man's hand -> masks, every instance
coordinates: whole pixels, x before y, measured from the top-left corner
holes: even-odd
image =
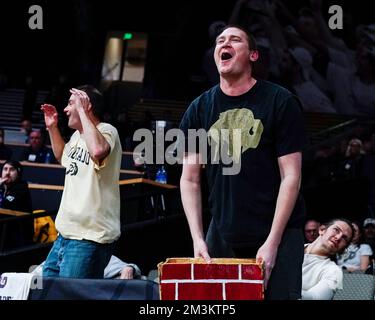
[[[194,257],[198,258],[202,257],[207,263],[211,263],[211,259],[208,253],[208,250],[206,242],[203,240],[199,240],[201,241],[194,242]]]
[[[55,106],[54,106],[50,104],[44,104],[41,106],[41,110],[44,114],[44,118],[47,129],[53,127],[53,126],[57,126],[58,122],[58,114],[56,110]]]
[[[0,185],[1,185],[9,180],[9,177],[3,177],[5,178],[0,178]]]
[[[278,248],[274,246],[270,245],[265,242],[259,249],[257,253],[256,258],[257,262],[263,262],[265,267],[265,277],[264,281],[265,289],[267,288],[269,278],[270,278],[272,270],[274,266],[276,261],[277,253]]]
[[[88,112],[91,106],[90,100],[86,92],[73,88],[70,90],[70,94],[71,92],[78,111],[82,110],[86,112]]]
[[[129,266],[125,266],[122,270],[120,274],[120,279],[133,279],[134,277],[134,271],[133,267]]]

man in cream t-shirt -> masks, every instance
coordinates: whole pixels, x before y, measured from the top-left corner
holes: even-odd
[[[66,145],[57,126],[58,120],[58,115],[55,107],[47,104],[42,105],[46,126],[49,132],[52,146],[55,157],[66,169],[64,189],[60,206],[56,220],[56,225],[59,235],[52,248],[43,267],[43,276],[82,278],[103,278],[104,268],[108,263],[112,254],[114,242],[120,237],[120,196],[118,184],[121,160],[121,146],[117,131],[112,125],[100,121],[100,116],[102,96],[98,90],[90,86],[84,86],[79,89],[70,89],[71,94],[68,105],[64,110],[69,119],[68,126],[76,130]]]

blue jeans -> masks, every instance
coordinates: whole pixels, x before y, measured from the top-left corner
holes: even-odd
[[[43,276],[50,277],[83,278],[104,278],[104,270],[108,263],[112,254],[114,246],[114,243],[108,244],[102,244],[87,240],[77,240],[65,239],[60,234],[54,243],[43,267]]]

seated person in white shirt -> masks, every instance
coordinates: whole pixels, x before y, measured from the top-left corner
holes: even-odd
[[[370,258],[373,253],[371,247],[367,244],[362,243],[361,240],[362,233],[358,224],[354,222],[352,224],[355,231],[352,241],[346,250],[342,254],[337,256],[337,264],[341,267],[349,272],[361,271],[365,272],[369,267],[371,262]]]
[[[128,279],[141,278],[141,271],[137,265],[131,263],[127,263],[123,261],[116,256],[112,255],[109,262],[104,271],[104,279]],[[35,268],[32,273],[39,276],[42,276],[43,264],[45,263],[43,262]]]
[[[333,298],[334,294],[337,289],[342,289],[343,274],[342,270],[331,258],[344,251],[350,243],[354,234],[353,226],[349,220],[341,219],[334,219],[324,224],[325,228],[319,230],[319,237],[313,242],[305,246],[305,251],[304,260],[302,268],[302,300],[329,300]]]
[[[104,271],[104,278],[109,279],[113,278],[120,279],[129,279],[140,278],[141,276],[141,271],[137,265],[131,263],[127,263],[123,261],[117,257],[113,255],[112,255],[109,262]]]

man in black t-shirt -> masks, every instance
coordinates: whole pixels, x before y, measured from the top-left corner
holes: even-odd
[[[303,243],[304,205],[299,193],[301,174],[301,153],[304,141],[304,134],[301,104],[297,98],[284,88],[266,81],[257,80],[252,77],[253,64],[258,58],[255,42],[247,32],[240,27],[226,26],[217,38],[214,56],[220,76],[220,84],[207,91],[193,101],[183,117],[180,128],[185,133],[185,149],[189,144],[188,129],[204,129],[207,133],[209,148],[207,154],[201,150],[193,152],[189,149],[185,152],[183,170],[181,178],[181,196],[192,236],[195,256],[202,257],[209,262],[211,257],[221,257],[256,258],[264,262],[265,272],[266,299],[299,299],[301,295],[301,279],[303,256]],[[206,169],[209,192],[209,208],[212,214],[212,219],[205,241],[202,224],[201,170],[202,163],[206,163]]]

